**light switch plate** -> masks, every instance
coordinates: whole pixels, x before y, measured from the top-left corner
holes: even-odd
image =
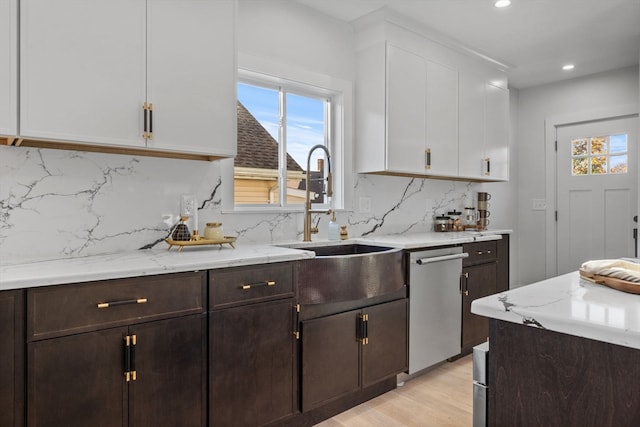
[[[546,200],[544,199],[532,199],[532,210],[538,210],[536,211],[546,210],[547,208]]]

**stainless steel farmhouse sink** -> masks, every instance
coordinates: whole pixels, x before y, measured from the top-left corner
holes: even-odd
[[[298,273],[298,294],[299,302],[304,305],[347,302],[372,298],[395,292],[404,288],[406,281],[403,253],[401,249],[359,244],[343,244],[345,245],[305,246],[299,248],[315,252],[315,258],[301,261]]]

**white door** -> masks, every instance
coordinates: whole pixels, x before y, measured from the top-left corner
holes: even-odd
[[[577,270],[583,261],[634,256],[633,218],[637,213],[637,117],[633,116],[559,126],[556,130],[558,147],[556,160],[557,180],[557,234],[558,274]]]

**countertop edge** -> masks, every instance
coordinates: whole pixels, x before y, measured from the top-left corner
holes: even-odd
[[[640,323],[633,320],[640,318],[640,295],[628,294],[580,279],[578,271],[566,274],[504,292],[473,300],[470,311],[477,315],[518,324],[524,325],[636,349],[640,349]],[[604,316],[597,316],[598,312],[607,313],[607,322]]]

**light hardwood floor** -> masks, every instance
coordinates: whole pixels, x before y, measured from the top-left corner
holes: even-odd
[[[472,423],[472,359],[470,355],[451,363],[447,362],[407,382],[402,386],[316,425],[316,427],[470,427]]]

